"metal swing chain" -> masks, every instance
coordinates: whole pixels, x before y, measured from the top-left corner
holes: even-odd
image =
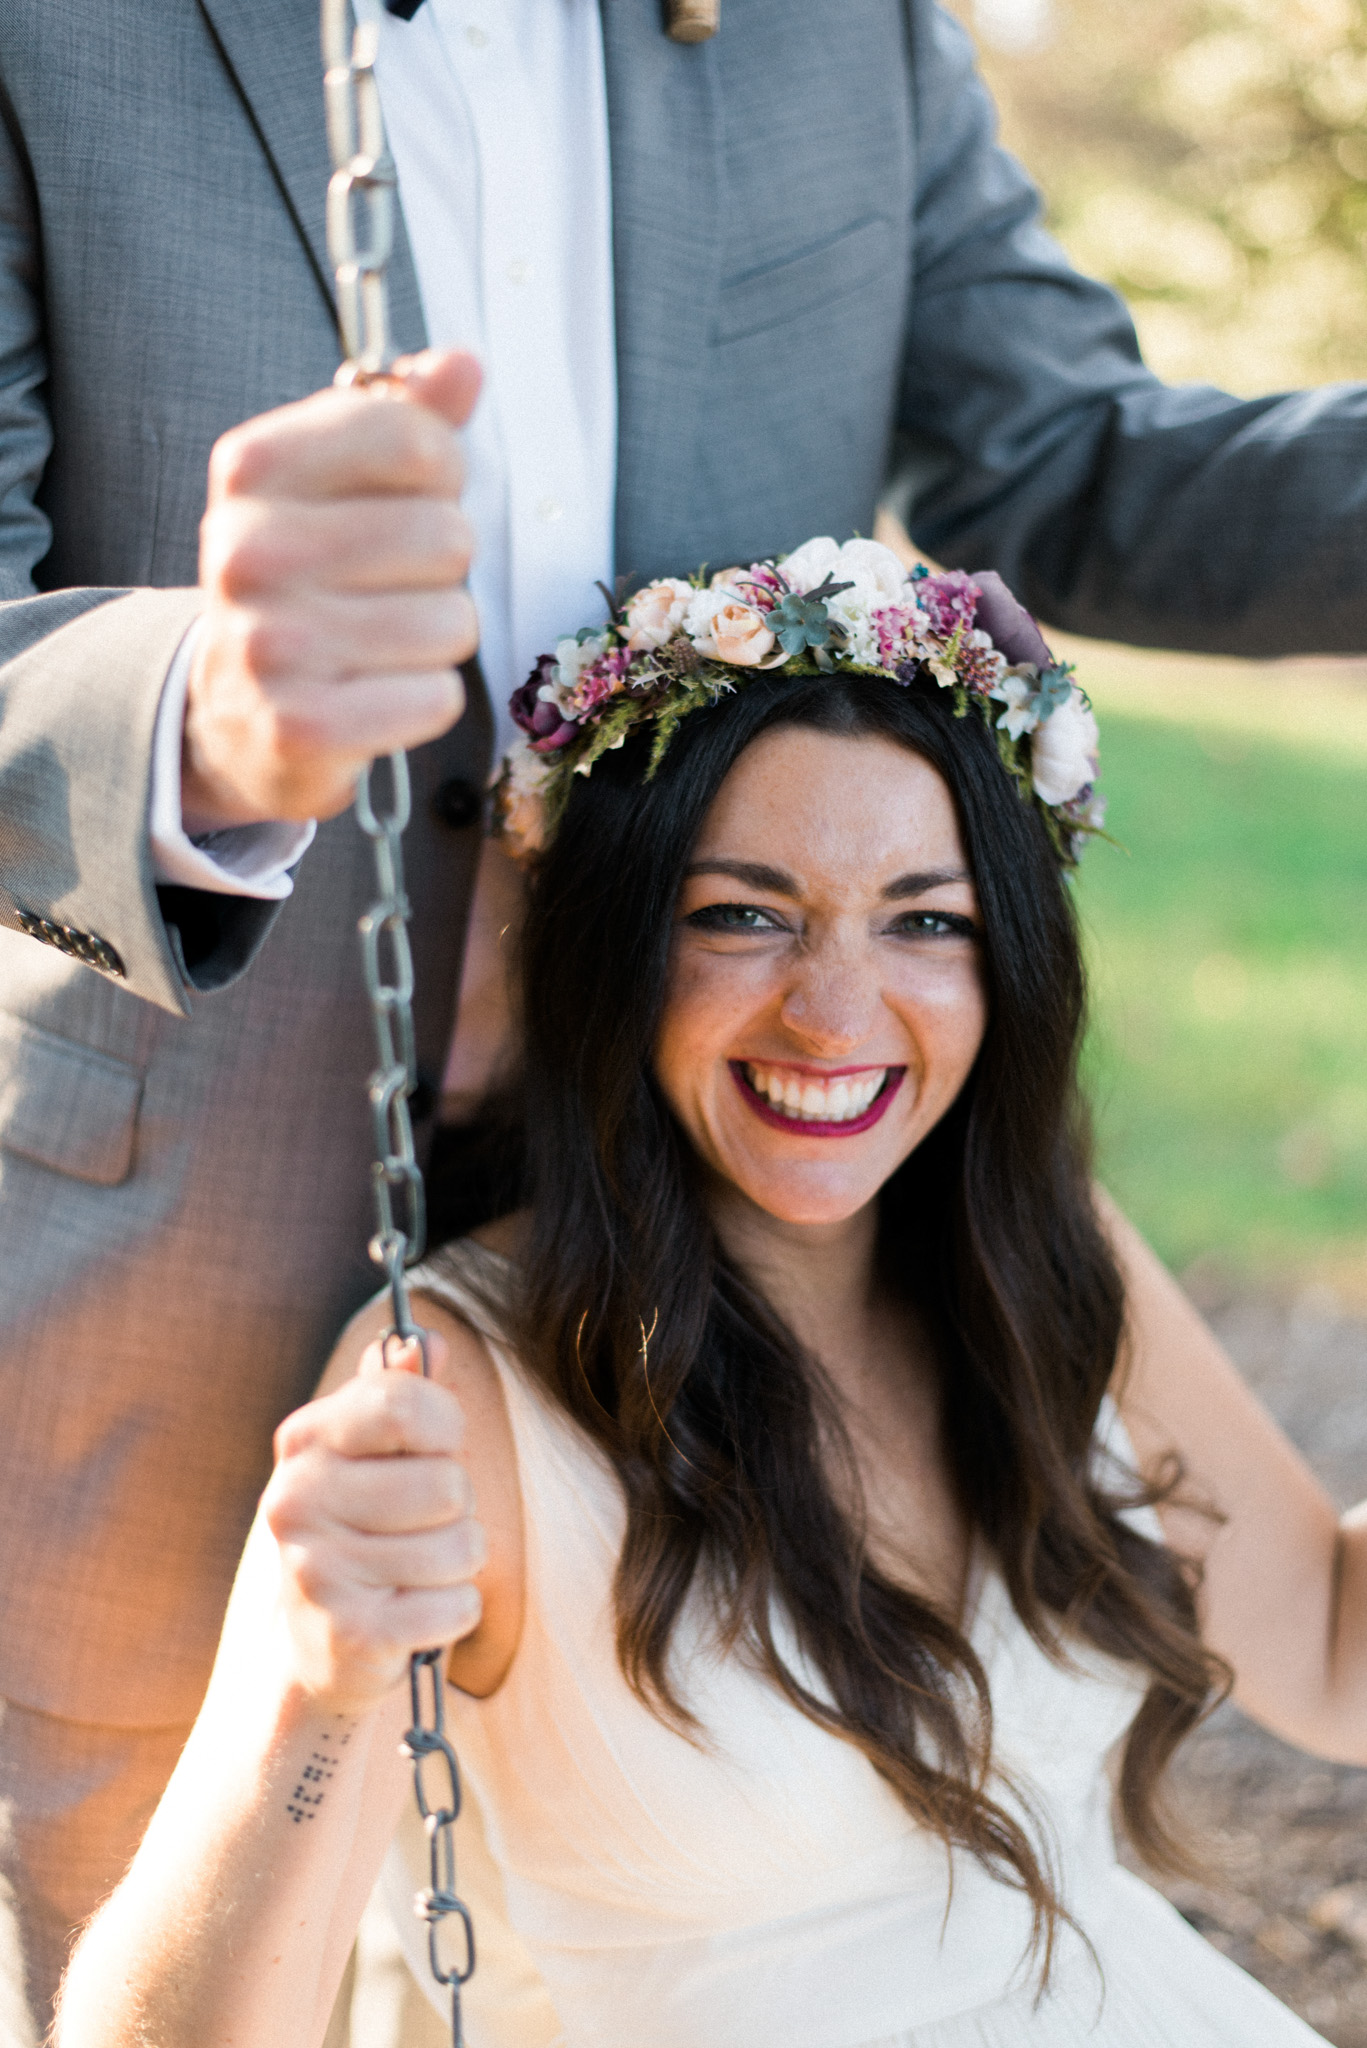
[[[412,810],[406,754],[390,754],[388,805],[376,806],[370,766],[359,777],[355,805],[357,823],[372,843],[378,896],[359,921],[363,968],[376,1039],[377,1064],[367,1083],[377,1153],[372,1168],[377,1228],[368,1250],[385,1274],[392,1298],[392,1326],[381,1342],[384,1354],[394,1340],[417,1340],[425,1376],[430,1368],[425,1337],[412,1320],[405,1269],[422,1257],[426,1234],[424,1183],[414,1149],[409,1100],[417,1081],[412,999],[414,983],[401,840]],[[370,23],[351,30],[348,0],[320,0],[327,130],[333,170],[327,193],[327,247],[335,271],[340,331],[346,359],[336,378],[342,386],[384,381],[395,358],[389,328],[386,269],[392,250],[396,176],[388,151],[374,66],[379,35]],[[464,2048],[460,1991],[476,1966],[471,1913],[457,1894],[454,1826],[461,1807],[460,1771],[444,1725],[444,1647],[415,1654],[410,1661],[411,1723],[401,1749],[413,1763],[415,1796],[429,1844],[429,1884],[415,1898],[415,1912],[427,1923],[430,1967],[435,1980],[450,1990],[453,2048]],[[442,1922],[460,1920],[464,1959],[447,1967],[438,1952]],[[429,1799],[424,1772],[434,1758],[439,1797]]]

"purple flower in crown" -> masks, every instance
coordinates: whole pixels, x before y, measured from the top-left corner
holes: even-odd
[[[928,617],[933,631],[948,640],[958,627],[971,628],[974,623],[979,594],[978,583],[960,569],[918,577],[915,582],[915,595]]]
[[[1012,665],[1029,662],[1043,670],[1052,665],[1053,658],[1032,615],[1021,606],[998,574],[991,570],[973,573],[979,593],[975,623],[977,628],[987,633],[996,647]]]
[[[580,669],[574,688],[574,703],[581,716],[595,710],[610,697],[623,689],[633,658],[632,649],[618,648],[603,654]]]
[[[890,672],[897,672],[900,663],[911,657],[914,668],[915,657],[922,651],[927,620],[925,613],[915,604],[901,605],[889,602],[872,614],[871,623],[877,647],[879,665]]]
[[[509,709],[516,725],[527,734],[533,751],[543,753],[558,750],[575,738],[580,728],[577,722],[565,718],[554,695],[558,664],[555,655],[542,655],[538,659],[529,679],[513,693],[509,701]]]

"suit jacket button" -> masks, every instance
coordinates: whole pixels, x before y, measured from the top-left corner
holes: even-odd
[[[462,777],[451,777],[437,785],[431,800],[432,812],[437,821],[452,829],[466,829],[480,821],[483,810],[482,794],[474,783]]]

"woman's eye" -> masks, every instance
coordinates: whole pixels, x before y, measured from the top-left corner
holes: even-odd
[[[706,905],[691,914],[685,921],[694,928],[707,931],[729,933],[767,932],[780,928],[769,913],[755,905],[743,903]]]
[[[976,939],[978,934],[971,919],[949,912],[922,911],[906,914],[897,920],[894,930],[909,936],[940,936]]]

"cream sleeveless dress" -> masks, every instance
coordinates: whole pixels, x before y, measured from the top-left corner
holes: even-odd
[[[1134,1714],[1141,1690],[1132,1671],[1081,1645],[1061,1670],[1028,1638],[995,1571],[980,1572],[969,1634],[990,1678],[998,1757],[1043,1821],[1063,1895],[1092,1948],[1065,1929],[1051,1987],[1040,2001],[1025,1958],[1029,1917],[1018,1895],[961,1854],[949,1859],[857,1752],[799,1715],[741,1658],[714,1655],[701,1616],[687,1611],[676,1639],[678,1680],[706,1735],[691,1742],[650,1713],[627,1688],[615,1658],[611,1585],[625,1522],[620,1490],[604,1457],[536,1387],[500,1341],[496,1300],[510,1273],[505,1262],[467,1240],[436,1255],[413,1282],[482,1330],[500,1377],[516,1445],[525,1517],[527,1586],[524,1634],[506,1682],[483,1702],[448,1689],[449,1717],[468,1793],[458,1832],[461,1886],[473,1910],[481,1953],[464,2007],[470,2048],[1085,2048],[1306,2048],[1322,2039],[1203,1941],[1154,1890],[1115,1863],[1106,1760]],[[417,1979],[430,1992],[425,1929],[412,1915],[413,1891],[427,1882],[424,1838],[405,1822],[380,1881]]]

